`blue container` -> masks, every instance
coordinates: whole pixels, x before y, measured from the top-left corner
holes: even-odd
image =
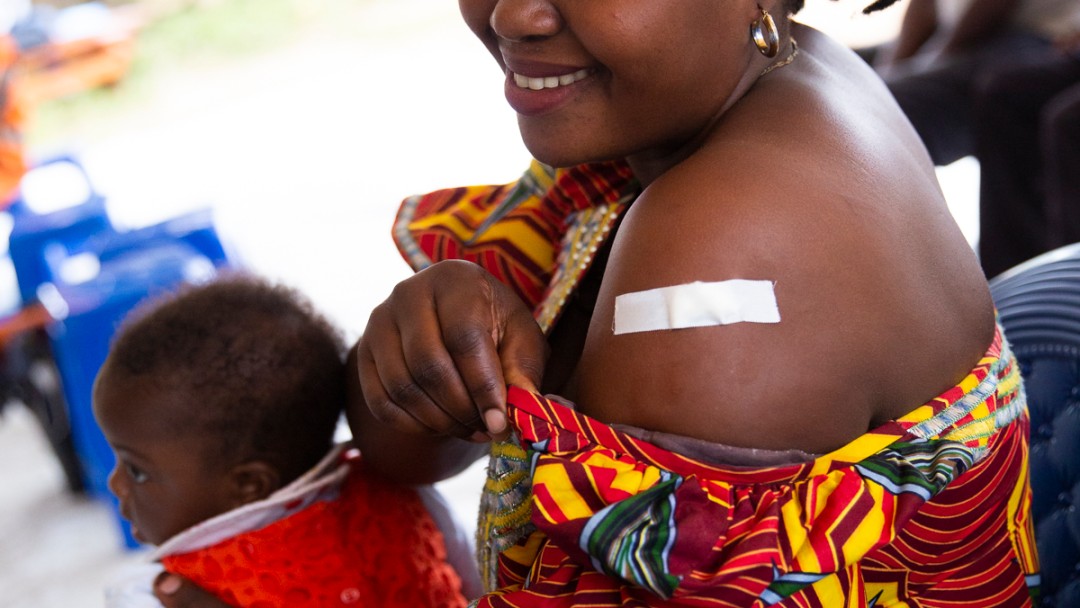
[[[212,212],[208,209],[201,209],[145,227],[123,232],[106,232],[95,238],[90,246],[99,256],[103,263],[131,250],[144,247],[149,243],[184,242],[206,257],[216,266],[228,266],[229,258],[214,224]]]
[[[172,290],[182,283],[205,281],[215,273],[215,266],[210,259],[182,241],[160,241],[124,251],[101,263],[98,275],[80,284],[56,283],[42,290],[42,301],[58,321],[49,329],[53,352],[62,379],[76,452],[84,468],[87,491],[112,505],[128,547],[138,546],[131,534],[129,526],[120,518],[116,500],[108,490],[107,480],[115,462],[113,454],[96,423],[92,411],[92,391],[95,378],[108,353],[111,340],[119,323],[138,303],[149,296]]]
[[[105,199],[92,188],[82,166],[72,158],[61,157],[44,162],[33,170],[31,175],[48,180],[70,182],[65,185],[54,185],[54,193],[41,193],[31,186],[36,180],[29,176],[24,179],[22,190],[8,208],[12,221],[12,231],[9,238],[9,254],[15,268],[20,296],[24,304],[36,300],[37,288],[43,283],[51,281],[57,264],[67,257],[85,251],[105,235],[116,234],[106,212]],[[37,211],[35,205],[43,203],[50,211]],[[53,200],[33,200],[34,196]]]

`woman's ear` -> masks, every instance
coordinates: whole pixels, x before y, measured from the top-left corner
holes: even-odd
[[[277,469],[267,462],[260,460],[255,460],[242,463],[234,467],[230,474],[232,499],[234,508],[266,498],[281,487],[281,478]]]

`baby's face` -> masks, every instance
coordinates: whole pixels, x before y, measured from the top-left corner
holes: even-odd
[[[121,515],[132,524],[134,536],[141,542],[158,545],[195,524],[232,508],[229,480],[226,469],[208,466],[204,443],[208,440],[173,422],[184,418],[175,414],[182,411],[185,397],[154,386],[154,382],[146,376],[134,377],[110,370],[107,365],[102,371],[95,386],[93,407],[96,418],[116,456],[116,464],[109,478],[109,488],[119,498]]]

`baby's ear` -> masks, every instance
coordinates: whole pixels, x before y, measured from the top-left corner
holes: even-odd
[[[264,461],[256,460],[240,464],[233,468],[230,476],[232,485],[234,508],[266,498],[281,487],[281,478],[276,468]]]

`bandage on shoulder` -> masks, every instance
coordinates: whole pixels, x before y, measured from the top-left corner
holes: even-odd
[[[746,322],[755,323],[780,323],[780,318],[773,281],[734,279],[717,282],[696,282],[624,294],[616,297],[613,327],[615,335],[651,331],[724,325]]]

